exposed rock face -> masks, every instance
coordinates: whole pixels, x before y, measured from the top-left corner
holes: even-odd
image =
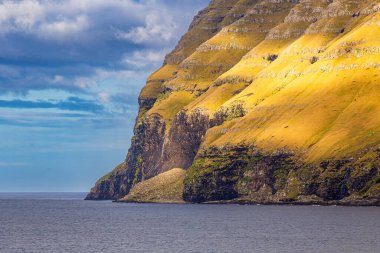
[[[149,78],[139,97],[140,108],[131,145],[125,162],[98,181],[87,199],[119,199],[127,195],[135,185],[175,168],[187,169],[184,185],[183,199],[192,202],[220,201],[250,203],[314,203],[327,204],[380,205],[380,159],[378,147],[380,143],[380,93],[378,88],[380,72],[380,0],[213,0],[208,7],[197,15],[177,46],[165,59],[164,65]]]
[[[368,160],[358,163],[353,160],[346,160],[324,161],[318,165],[309,165],[301,163],[295,158],[293,153],[286,151],[278,151],[274,153],[264,154],[252,147],[243,145],[220,148],[214,147],[199,153],[197,158],[188,172],[185,181],[184,200],[192,202],[200,202],[224,200],[233,200],[237,202],[272,203],[317,203],[322,204],[326,203],[339,204],[379,204],[379,197],[373,197],[373,191],[372,187],[375,182],[379,182],[380,174],[378,169],[380,165],[379,161]],[[359,200],[352,201],[352,196],[363,195],[367,197]]]
[[[175,118],[174,121],[164,145],[163,156],[161,162],[161,167],[162,171],[177,167],[188,169],[190,167],[197,153],[203,138],[209,126],[209,116],[207,113],[200,110],[196,110],[187,115],[185,111],[181,111]]]
[[[242,146],[226,147],[219,149],[215,147],[201,152],[192,166],[189,171],[185,183],[184,198],[186,201],[199,202],[235,199],[242,195],[257,194],[263,194],[262,198],[264,199],[282,189],[286,183],[285,179],[290,170],[296,168],[291,160],[289,154],[281,153],[270,155],[264,155],[247,146],[243,145]]]
[[[98,181],[95,186],[87,196],[85,200],[104,200],[117,199],[127,194],[129,192],[125,188],[125,183],[127,175],[125,169],[127,164],[123,163],[118,165],[114,170],[100,179]]]
[[[157,171],[159,170],[157,161],[159,160],[162,154],[162,149],[165,133],[165,124],[157,114],[156,116],[144,118],[142,122],[138,122],[135,127],[135,135],[132,140],[131,147],[125,162],[113,171],[108,177],[101,179],[91,191],[87,198],[88,199],[111,199],[116,200],[126,195],[135,184],[146,178],[151,178],[158,174]]]

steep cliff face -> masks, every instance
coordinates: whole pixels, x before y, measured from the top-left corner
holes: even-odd
[[[199,13],[175,49],[166,58],[163,66],[150,77],[139,98],[140,109],[135,128],[135,135],[125,162],[100,180],[88,195],[88,199],[118,199],[125,196],[139,182],[149,179],[174,168],[187,169],[183,193],[184,200],[194,202],[219,201],[281,203],[379,204],[380,196],[379,146],[380,142],[380,12],[380,1],[338,0],[248,0],[231,1],[213,0],[207,8]]]

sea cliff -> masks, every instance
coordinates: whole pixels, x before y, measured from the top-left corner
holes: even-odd
[[[112,199],[142,202],[156,198],[149,198],[149,182],[159,182],[160,196],[172,196],[163,190],[171,191],[176,181],[176,202],[179,187],[184,201],[200,203],[209,202],[233,203],[379,205],[380,201],[380,0],[213,0],[206,9],[200,11],[174,50],[166,56],[163,66],[150,76],[139,97],[139,111],[130,148],[126,160],[98,181],[86,198],[92,200]],[[184,170],[183,184],[179,184],[181,172],[175,180],[164,173],[179,167]]]

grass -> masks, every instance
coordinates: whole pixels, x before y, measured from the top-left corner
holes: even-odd
[[[188,92],[184,91],[180,91],[178,92],[174,92],[170,94],[165,94],[161,100],[157,101],[155,105],[148,113],[148,115],[151,114],[157,114],[161,115],[164,119],[168,121],[172,120],[177,113],[187,105],[194,99],[194,95]]]
[[[148,180],[139,183],[134,186],[128,195],[124,197],[121,201],[130,202],[139,202],[172,203],[183,203],[182,196],[184,186],[183,181],[185,177],[186,171],[182,169],[175,168]]]
[[[380,71],[379,67],[368,67],[371,62],[379,62],[380,56],[379,51],[367,49],[378,46],[380,30],[374,26],[380,19],[380,15],[374,15],[370,18],[363,16],[354,20],[348,16],[337,19],[321,20],[315,26],[323,27],[323,24],[338,27],[343,24],[351,28],[348,34],[308,34],[293,40],[265,41],[256,47],[229,71],[223,74],[219,79],[226,79],[231,76],[237,76],[243,79],[253,79],[253,83],[236,95],[221,92],[226,87],[236,85],[228,82],[219,87],[213,88],[190,105],[208,107],[212,108],[213,102],[219,107],[227,107],[238,101],[243,101],[249,112],[246,116],[224,129],[225,133],[216,135],[217,131],[211,130],[207,133],[206,140],[211,140],[208,145],[222,146],[231,143],[251,142],[267,150],[274,150],[287,147],[296,150],[307,150],[306,156],[309,161],[314,162],[329,158],[339,158],[350,155],[379,141],[380,111],[380,94],[377,87]],[[278,60],[266,65],[265,55],[278,54]],[[355,44],[347,54],[346,45]],[[319,61],[311,63],[310,58],[317,56]],[[320,47],[323,51],[315,55]],[[229,97],[225,103],[219,103]],[[360,44],[352,43],[360,40]],[[341,56],[338,52],[344,52]],[[218,94],[224,94],[223,98]]]

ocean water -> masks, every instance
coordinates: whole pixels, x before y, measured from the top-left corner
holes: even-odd
[[[85,193],[55,194],[0,194],[0,253],[25,252],[136,252],[180,253],[189,252],[214,252],[287,253],[329,252],[343,253],[380,252],[380,208],[372,207],[331,207],[309,206],[250,206],[228,205],[167,205],[145,204],[118,204],[107,201],[99,202],[83,201]]]

